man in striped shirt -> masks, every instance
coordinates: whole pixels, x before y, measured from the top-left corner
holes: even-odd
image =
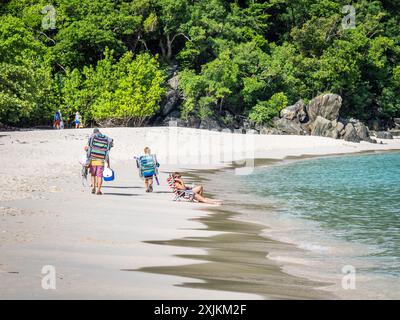
[[[88,145],[84,148],[88,151],[88,158],[90,161],[89,167],[91,175],[92,183],[92,194],[102,195],[103,194],[101,190],[103,179],[103,175],[105,163],[110,167],[109,152],[113,144],[113,140],[108,137],[100,132],[98,128],[95,128],[91,136],[88,141]]]

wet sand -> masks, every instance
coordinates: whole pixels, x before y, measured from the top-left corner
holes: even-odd
[[[278,264],[266,257],[270,250],[297,250],[293,246],[269,239],[260,235],[265,226],[252,223],[246,223],[231,219],[236,213],[218,209],[213,209],[211,214],[197,220],[205,226],[204,230],[215,231],[224,233],[209,237],[190,237],[165,241],[154,241],[148,242],[153,244],[206,249],[207,255],[178,255],[182,258],[198,260],[204,263],[177,266],[157,267],[148,267],[137,270],[138,271],[179,276],[200,279],[203,283],[193,282],[186,282],[177,285],[182,287],[228,291],[257,294],[266,299],[331,299],[335,296],[316,288],[330,283],[311,281],[303,278],[291,276],[283,272]]]

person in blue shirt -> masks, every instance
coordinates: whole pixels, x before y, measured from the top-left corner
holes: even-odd
[[[77,113],[76,111],[75,118],[75,128],[78,129],[80,128],[81,120],[81,116],[78,111]]]
[[[62,118],[61,111],[59,110],[57,111],[56,112],[54,118],[54,128],[56,129],[60,129],[61,127]]]

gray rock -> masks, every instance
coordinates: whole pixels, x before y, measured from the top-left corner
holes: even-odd
[[[165,126],[176,127],[186,127],[188,126],[186,121],[176,117],[175,117],[170,116],[165,118],[162,124]]]
[[[283,118],[275,120],[274,121],[275,128],[285,134],[302,135],[303,135],[307,134],[304,128],[299,122],[295,121],[291,121],[287,119]]]
[[[222,128],[218,122],[217,120],[211,118],[207,118],[203,120],[202,120],[199,127],[200,129],[204,129],[216,131],[221,131],[222,129]]]
[[[243,128],[246,130],[250,130],[254,128],[255,127],[255,123],[252,121],[248,119],[244,119],[246,120],[243,120]]]
[[[168,82],[169,86],[174,90],[178,90],[179,84],[179,78],[177,74],[175,72],[174,75],[170,80],[169,78]]]
[[[242,129],[235,129],[234,128],[233,133],[239,134],[243,134],[246,133],[245,129],[241,128]]]
[[[253,129],[248,129],[250,130],[246,130],[246,134],[259,134],[259,132],[257,130]]]
[[[307,108],[307,112],[311,122],[314,122],[318,115],[328,120],[332,121],[338,119],[340,109],[342,105],[342,99],[339,95],[335,94],[325,94],[317,97],[311,100]]]
[[[338,132],[342,132],[344,130],[345,126],[342,122],[337,122],[336,125],[337,126],[335,126],[338,131]]]
[[[398,129],[393,129],[389,131],[391,132],[389,133],[391,133],[393,137],[397,137],[400,136],[400,130]]]
[[[275,128],[265,127],[263,127],[259,129],[260,134],[269,135],[281,135],[283,134],[282,131],[279,130]]]
[[[339,137],[339,132],[336,128],[337,123],[328,120],[320,116],[317,116],[316,120],[314,122],[311,126],[311,135],[316,136],[328,137],[336,139]]]
[[[357,132],[352,123],[348,123],[345,128],[344,130],[345,130],[343,137],[344,140],[346,141],[358,143],[360,142],[360,138],[357,133]]]
[[[306,108],[303,100],[299,100],[296,104],[287,107],[282,110],[280,114],[281,118],[284,118],[288,120],[296,120],[300,122],[306,122],[308,117],[306,112]]]
[[[369,130],[362,122],[358,121],[353,124],[353,125],[360,139],[361,140],[370,142],[371,139],[370,138]]]
[[[379,139],[393,139],[393,135],[389,132],[385,131],[377,131],[379,132],[375,132],[375,137]]]
[[[168,114],[176,108],[180,99],[180,95],[178,91],[176,90],[170,90],[167,92],[166,99],[165,97],[166,101],[165,103],[161,108],[161,114],[164,116],[168,115]]]

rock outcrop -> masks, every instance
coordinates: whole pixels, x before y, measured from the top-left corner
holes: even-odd
[[[222,129],[222,127],[216,119],[210,118],[206,118],[200,122],[199,128],[201,129],[205,129],[215,131],[221,131]]]
[[[317,117],[311,126],[311,135],[318,136],[328,137],[336,139],[339,137],[339,132],[336,128],[336,124],[332,121],[330,121],[320,116],[317,116]]]
[[[339,95],[335,94],[324,94],[312,99],[307,107],[307,112],[310,122],[314,122],[318,116],[320,116],[330,121],[337,120],[339,116],[339,112],[342,105],[342,99]]]
[[[303,135],[307,134],[317,136],[328,137],[336,139],[343,139],[347,141],[354,142],[366,141],[369,142],[377,142],[370,138],[370,133],[368,127],[364,125],[361,121],[354,119],[339,119],[340,110],[342,105],[342,99],[339,95],[333,94],[323,94],[311,100],[306,107],[302,99],[294,105],[286,108],[281,111],[279,119],[274,119],[273,123],[275,128],[285,134],[290,134]]]
[[[298,122],[303,123],[307,122],[307,115],[306,108],[305,104],[303,100],[299,100],[295,105],[287,107],[281,111],[280,116],[285,119],[293,121],[293,120],[297,120]]]
[[[377,131],[379,132],[375,132],[375,137],[379,139],[393,139],[393,135],[389,132],[385,131]]]
[[[254,123],[245,117],[237,115],[227,109],[218,115],[201,120],[193,116],[185,120],[180,119],[180,112],[175,108],[181,99],[178,89],[178,78],[176,74],[169,80],[170,90],[167,95],[166,102],[162,109],[162,125],[173,125],[181,127],[190,127],[217,131],[228,130],[235,133],[260,134],[268,134],[279,135],[283,134],[300,135],[309,135],[333,138],[357,143],[361,141],[376,143],[376,140],[371,139],[368,127],[363,123],[356,119],[344,119],[339,117],[342,104],[342,98],[336,94],[324,94],[313,98],[307,106],[303,100],[300,100],[293,105],[285,108],[280,112],[280,117],[273,118],[271,127],[265,126],[258,126]],[[388,132],[377,131],[376,134],[377,138],[384,139],[391,139],[394,137]],[[400,129],[400,118],[394,118],[394,122]]]
[[[279,118],[281,119],[277,119],[273,122],[276,129],[277,129],[284,134],[301,135],[306,135],[307,133],[305,129],[300,122],[296,121],[292,121],[285,118]]]
[[[371,142],[370,139],[371,141],[369,130],[361,121],[356,121],[353,125],[360,140],[364,141]]]
[[[352,123],[348,123],[345,128],[344,131],[343,139],[346,141],[352,142],[356,142],[357,143],[361,141],[360,137],[359,137],[355,128],[353,124]]]

